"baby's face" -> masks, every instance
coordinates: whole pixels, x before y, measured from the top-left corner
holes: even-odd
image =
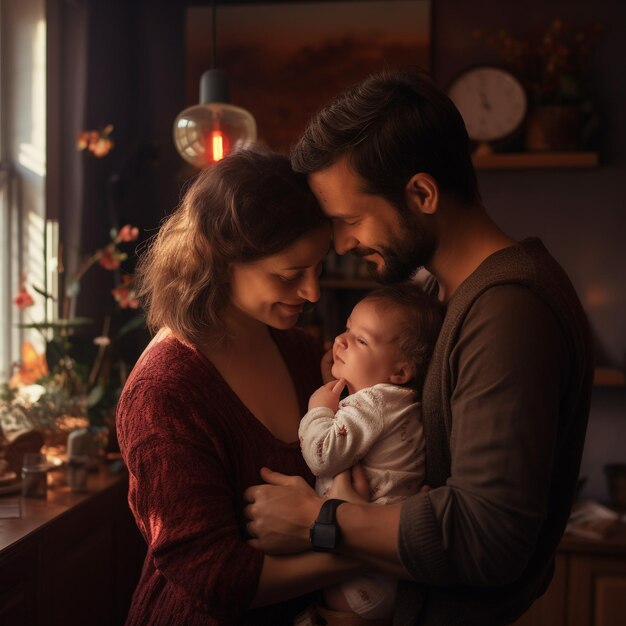
[[[333,360],[332,375],[337,379],[343,378],[346,382],[350,393],[381,383],[401,383],[407,380],[397,380],[397,372],[406,361],[400,353],[398,346],[398,329],[401,320],[399,314],[392,307],[383,307],[377,302],[366,299],[355,306],[347,322],[345,332],[335,338],[333,349]]]

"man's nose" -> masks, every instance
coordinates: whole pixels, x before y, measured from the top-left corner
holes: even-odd
[[[351,234],[349,226],[338,221],[333,224],[333,243],[336,253],[342,255],[357,247],[359,241]]]

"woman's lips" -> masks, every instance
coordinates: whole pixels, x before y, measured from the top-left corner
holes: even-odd
[[[300,314],[304,306],[304,303],[296,304],[290,304],[281,302],[278,303],[279,307],[289,314]]]

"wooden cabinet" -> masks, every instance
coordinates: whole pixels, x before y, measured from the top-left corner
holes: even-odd
[[[624,626],[626,622],[626,556],[610,556],[580,555],[571,561],[569,571],[569,589],[567,610],[570,626]]]
[[[544,595],[534,603],[527,613],[515,622],[515,626],[624,626],[626,622],[626,526],[622,525],[607,539],[599,541],[586,540],[566,536],[562,542],[557,555],[555,573],[552,583]]]
[[[104,468],[99,474],[90,476],[90,493],[74,494],[62,485],[53,486],[46,501],[20,498],[22,518],[0,520],[0,626],[22,626],[60,624],[67,626],[116,626],[124,623],[134,588],[138,579],[145,549],[126,502],[127,480],[125,475],[110,476]]]

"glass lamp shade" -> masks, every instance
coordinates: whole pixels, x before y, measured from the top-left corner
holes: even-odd
[[[174,142],[179,153],[184,159],[196,167],[203,168],[209,167],[237,148],[245,148],[255,141],[257,134],[256,123],[253,116],[246,110],[231,104],[220,102],[211,102],[193,106],[186,109],[179,114],[174,123]]]

